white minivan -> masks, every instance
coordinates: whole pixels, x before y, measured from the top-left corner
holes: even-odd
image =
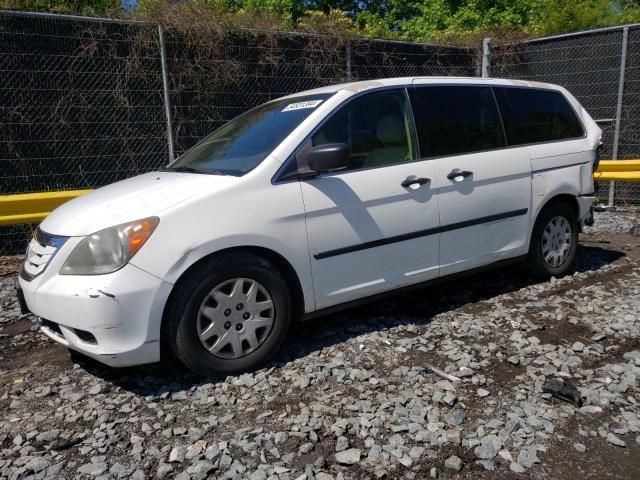
[[[561,87],[535,82],[493,79],[433,77],[374,80],[325,87],[273,100],[244,113],[210,134],[168,167],[109,185],[62,205],[42,222],[29,246],[17,286],[22,308],[37,315],[42,331],[55,341],[111,366],[128,366],[159,361],[163,348],[194,371],[205,375],[234,373],[253,368],[272,356],[284,342],[290,323],[399,289],[506,262],[525,261],[536,278],[562,275],[572,268],[580,226],[591,218],[594,167],[602,131],[573,96]]]

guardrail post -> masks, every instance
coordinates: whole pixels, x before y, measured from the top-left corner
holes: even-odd
[[[623,103],[624,87],[626,65],[629,27],[625,26],[623,29],[619,78],[617,98],[614,137],[613,142],[612,159],[617,161],[618,157],[622,108]],[[610,181],[608,201],[609,206],[613,206],[615,201],[615,181]]]
[[[491,73],[490,72],[491,68],[490,57],[490,48],[491,38],[484,38],[482,45],[482,78],[486,78],[490,77]]]
[[[169,162],[173,162],[175,158],[174,151],[171,110],[169,90],[169,82],[164,35],[164,29],[160,23],[158,26],[159,41],[161,60],[161,65],[163,85],[164,105],[166,124]]]

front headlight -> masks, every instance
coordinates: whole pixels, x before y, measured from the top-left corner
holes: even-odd
[[[92,234],[84,238],[73,250],[60,271],[60,275],[91,275],[111,273],[123,267],[138,251],[152,234],[160,221],[156,216],[108,228]]]

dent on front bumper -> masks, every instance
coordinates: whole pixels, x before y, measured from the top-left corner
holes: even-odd
[[[106,275],[84,276],[59,275],[50,272],[31,281],[19,280],[28,308],[40,319],[41,331],[58,342],[110,366],[129,366],[155,362],[160,360],[160,328],[162,313],[171,288],[170,284],[132,265],[128,264],[116,272]]]

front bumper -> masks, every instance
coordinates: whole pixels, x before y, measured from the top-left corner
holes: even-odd
[[[47,269],[44,274],[30,281],[20,278],[19,282],[28,309],[40,318],[39,324],[42,332],[57,342],[110,366],[121,367],[157,362],[160,358],[160,327],[163,310],[172,285],[130,264],[129,264],[116,272],[105,275],[86,276],[60,275]]]
[[[577,197],[578,201],[580,218],[579,216],[580,227],[588,226],[592,226],[594,222],[593,215],[593,208],[594,196],[588,195]]]

